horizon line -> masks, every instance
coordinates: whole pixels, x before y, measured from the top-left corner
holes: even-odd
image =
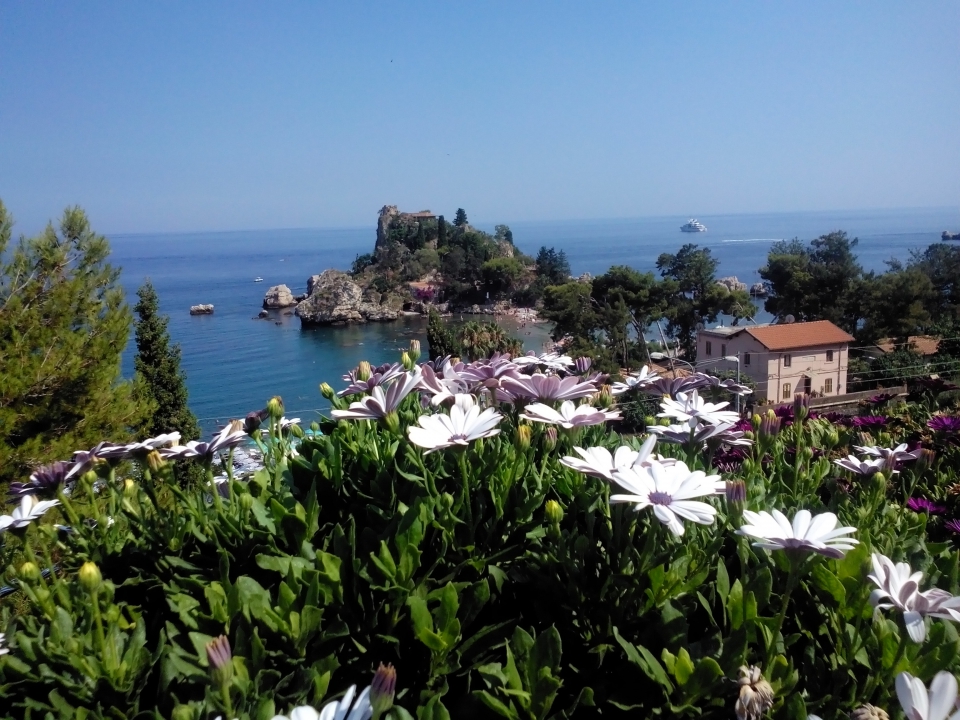
[[[677,218],[685,217],[714,218],[760,215],[815,214],[841,213],[890,212],[920,210],[946,210],[955,208],[949,205],[931,205],[929,206],[913,206],[858,208],[844,208],[813,210],[792,210],[710,213],[698,215],[667,213],[663,214],[552,219],[547,218],[541,219],[509,220],[509,222],[480,220],[475,226],[491,224],[551,224],[601,222]],[[302,226],[214,229],[122,231],[118,232],[106,231],[98,233],[107,237],[129,237],[167,235],[172,236],[198,234],[236,234],[254,232],[332,231],[369,229],[376,226],[375,224],[355,225]]]

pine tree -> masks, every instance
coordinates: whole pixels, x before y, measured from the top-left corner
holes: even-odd
[[[456,212],[455,219],[453,223],[455,227],[462,227],[468,224],[467,216],[465,211],[463,208],[459,208]]]
[[[200,428],[196,418],[188,406],[188,394],[185,375],[180,367],[181,351],[179,344],[171,345],[167,327],[170,318],[159,313],[158,295],[148,279],[137,293],[139,300],[135,308],[138,318],[135,323],[135,337],[138,351],[133,364],[138,377],[143,381],[141,387],[149,402],[156,408],[142,429],[144,436],[150,436],[172,431],[180,431],[183,441],[200,438]]]
[[[119,270],[108,265],[109,245],[105,238],[94,233],[84,212],[78,207],[65,209],[58,232],[51,224],[36,238],[24,238],[8,251],[13,221],[0,201],[0,325],[0,485],[24,477],[32,466],[58,459],[69,459],[74,450],[87,449],[102,440],[120,441],[128,437],[132,429],[140,426],[150,409],[135,402],[133,383],[121,381],[121,354],[127,342],[132,318],[119,283]]]
[[[430,360],[435,360],[449,355],[460,356],[460,348],[453,335],[445,326],[441,316],[435,309],[430,308],[427,332],[427,347]]]

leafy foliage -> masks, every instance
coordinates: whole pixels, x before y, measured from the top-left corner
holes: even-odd
[[[119,440],[129,435],[130,429],[140,427],[151,408],[140,406],[134,399],[132,383],[120,381],[120,358],[130,330],[131,315],[118,282],[119,270],[108,265],[109,246],[105,238],[93,232],[85,213],[77,207],[65,209],[58,231],[50,224],[37,238],[23,238],[11,249],[12,219],[0,201],[0,409],[0,486],[20,477],[30,466],[66,456],[74,450],[106,437]]]

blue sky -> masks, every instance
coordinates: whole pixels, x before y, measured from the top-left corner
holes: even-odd
[[[498,221],[960,205],[960,2],[529,2],[446,3],[6,2],[0,3],[0,194],[24,232],[34,232],[69,203],[83,205],[100,231],[126,232],[370,225],[384,203],[450,213],[462,205],[476,221]]]

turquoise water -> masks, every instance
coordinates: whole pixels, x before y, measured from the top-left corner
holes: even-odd
[[[131,300],[142,279],[150,276],[160,296],[161,310],[170,315],[170,333],[181,344],[192,406],[206,430],[258,408],[274,393],[283,396],[289,414],[308,419],[325,405],[317,387],[323,380],[339,388],[341,375],[365,358],[377,364],[395,359],[412,337],[425,341],[425,324],[419,317],[343,328],[300,329],[299,319],[280,310],[264,321],[255,319],[267,287],[285,282],[295,294],[305,291],[307,277],[329,267],[348,269],[355,256],[372,250],[376,234],[372,226],[363,228],[249,231],[216,233],[112,235],[113,261],[124,269],[121,278]],[[689,218],[681,216],[622,220],[511,223],[517,247],[531,255],[543,244],[566,251],[573,273],[603,274],[614,263],[651,271],[660,252],[674,252],[687,241],[710,247],[720,261],[719,276],[735,275],[748,284],[759,280],[758,271],[773,240],[796,237],[806,240],[839,228],[860,239],[858,253],[864,268],[882,271],[888,258],[908,259],[909,250],[937,242],[942,229],[960,229],[960,211],[947,208],[885,211],[698,216],[710,230],[702,234],[682,234],[678,228]],[[517,332],[531,350],[542,347],[543,329],[526,336],[529,327]],[[216,305],[213,316],[189,316],[188,307],[204,302]],[[124,374],[132,374],[132,340],[124,359]]]

